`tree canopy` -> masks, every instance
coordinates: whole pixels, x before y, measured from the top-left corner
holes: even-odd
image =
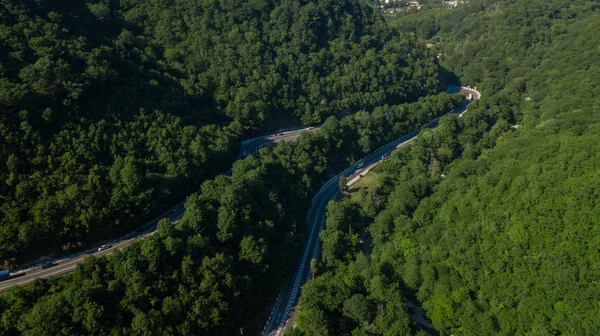
[[[414,35],[391,31],[372,8],[356,0],[288,1],[116,1],[2,0],[0,8],[0,169],[0,260],[14,266],[48,253],[65,253],[132,230],[198,189],[202,181],[228,169],[236,156],[242,138],[286,126],[323,123],[329,116],[341,116],[343,112],[370,111],[375,107],[416,101],[420,97],[441,91],[437,64],[431,54]]]
[[[454,10],[439,9],[401,16],[394,24],[402,30],[416,32],[431,42],[444,67],[483,92],[483,98],[470,106],[462,118],[446,116],[435,131],[425,129],[411,145],[399,150],[376,169],[380,180],[351,198],[330,204],[322,244],[323,265],[315,279],[303,287],[296,335],[319,335],[322,330],[338,335],[385,334],[385,329],[378,329],[378,319],[391,317],[384,305],[399,302],[403,317],[394,317],[405,329],[395,334],[412,334],[429,327],[418,315],[415,306],[422,306],[433,329],[441,334],[487,335],[538,334],[592,335],[600,332],[599,308],[594,298],[600,296],[599,239],[600,206],[597,201],[600,188],[597,176],[599,122],[597,72],[600,17],[595,1],[472,1]],[[352,244],[347,225],[358,220],[364,224],[351,232],[364,238],[368,246]],[[395,288],[393,292],[379,297],[376,288]],[[359,300],[370,310],[349,309]]]

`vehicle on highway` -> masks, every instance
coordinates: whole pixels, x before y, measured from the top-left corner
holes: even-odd
[[[383,160],[389,157],[390,155],[390,153],[386,153],[382,155],[381,159]]]
[[[105,244],[101,246],[98,249],[98,251],[101,251],[109,249],[111,247],[113,247],[109,244]]]
[[[74,265],[80,262],[84,259],[79,257],[85,254],[97,254],[99,249],[96,245],[85,249],[85,250],[61,259],[60,263],[51,262],[45,263],[51,257],[44,257],[33,267],[37,271],[17,274],[22,275],[28,274],[24,277],[19,277],[12,274],[11,278],[15,278],[10,285],[24,285],[34,281],[35,278],[46,278],[56,276],[70,272],[75,268]],[[156,232],[157,222],[160,218],[167,217],[173,219],[182,217],[183,211],[183,201],[179,207],[172,208],[163,213],[154,220],[138,228],[134,231],[119,238],[114,240],[112,248],[121,250],[135,241],[148,237]],[[268,139],[268,143],[260,147],[268,147],[289,138],[294,139],[306,129],[298,129],[298,130],[279,132],[283,136],[279,138],[273,138],[269,139],[269,135],[259,138],[249,139],[243,142],[240,149],[242,152],[240,156],[246,157],[253,154],[256,149],[264,139]],[[43,271],[42,268],[49,268],[54,266],[58,266],[50,271]],[[290,265],[291,269],[295,269],[294,265]],[[311,129],[316,130],[317,128],[311,126]],[[99,253],[111,253],[108,251]],[[0,291],[5,289],[3,285]],[[231,171],[225,174],[230,175]],[[6,288],[10,287],[7,284]]]
[[[10,276],[10,271],[8,270],[1,270],[0,273],[0,280],[8,279]]]
[[[359,161],[357,164],[357,166],[358,168],[362,168],[364,166],[364,162],[363,161]]]
[[[46,262],[41,265],[41,269],[42,268],[44,269],[49,268],[55,265],[55,263],[51,261],[47,262]]]

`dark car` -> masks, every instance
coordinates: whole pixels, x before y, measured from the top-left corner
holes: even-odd
[[[40,267],[44,269],[49,268],[55,265],[55,263],[51,261],[49,262],[44,263],[41,265],[42,266]]]

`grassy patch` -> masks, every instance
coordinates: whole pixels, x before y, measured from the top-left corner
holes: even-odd
[[[381,174],[375,171],[376,170],[371,170],[370,172],[349,188],[349,190],[352,199],[360,200],[361,190],[368,190],[372,186],[376,185],[380,178]]]

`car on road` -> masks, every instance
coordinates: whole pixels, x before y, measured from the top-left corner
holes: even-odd
[[[101,251],[109,249],[111,247],[113,247],[109,244],[105,244],[101,246],[98,249],[98,251]]]
[[[383,160],[389,157],[390,155],[390,153],[386,153],[382,155],[381,159]]]
[[[55,263],[51,261],[47,262],[46,262],[41,265],[41,268],[44,269],[49,268],[55,265]]]
[[[357,166],[358,168],[362,168],[364,166],[364,162],[363,161],[359,161],[357,164]]]

